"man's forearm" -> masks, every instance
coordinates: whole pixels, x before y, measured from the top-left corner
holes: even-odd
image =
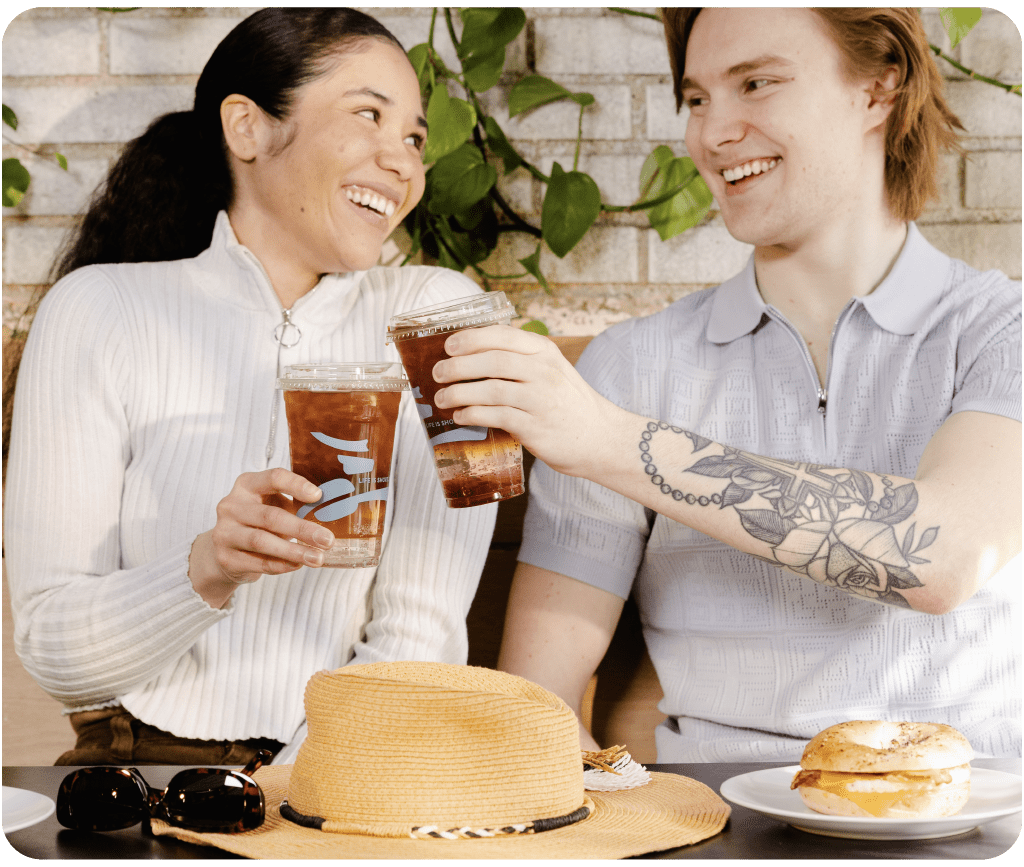
[[[951,500],[927,485],[924,499],[917,480],[852,468],[836,468],[757,455],[726,446],[667,423],[631,416],[603,452],[624,448],[626,428],[634,432],[630,453],[620,455],[616,469],[600,477],[589,477],[660,513],[759,558],[845,592],[884,603],[938,614],[969,598],[986,577],[972,574],[972,550],[980,545],[976,526],[963,513],[971,507],[963,489]],[[950,538],[945,525],[961,528]]]

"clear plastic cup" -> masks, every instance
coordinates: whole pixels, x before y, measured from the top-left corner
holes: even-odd
[[[458,425],[452,418],[453,411],[436,408],[434,396],[441,385],[433,380],[432,369],[437,361],[449,357],[443,347],[449,334],[465,329],[510,322],[516,313],[503,292],[489,292],[403,313],[390,318],[386,340],[396,346],[408,376],[429,443],[433,449],[436,469],[449,508],[461,508],[485,504],[517,496],[525,492],[521,445],[515,437],[501,429]]]
[[[378,565],[390,482],[395,431],[402,392],[410,387],[400,365],[393,362],[356,362],[352,363],[314,363],[289,366],[277,383],[283,391],[288,425],[292,470],[318,486],[322,495],[316,503],[303,505],[297,512],[298,516],[329,528],[335,536],[335,543],[325,555],[324,566],[361,567]]]

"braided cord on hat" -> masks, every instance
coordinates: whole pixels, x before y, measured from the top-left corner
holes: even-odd
[[[409,836],[414,839],[446,839],[450,840],[484,838],[540,833],[574,824],[586,818],[592,813],[593,805],[588,802],[573,812],[564,816],[541,819],[494,828],[473,829],[466,827],[440,831],[437,826],[426,825],[413,828]]]

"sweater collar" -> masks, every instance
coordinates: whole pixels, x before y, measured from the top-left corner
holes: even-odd
[[[222,210],[217,215],[210,247],[194,260],[204,278],[204,289],[214,296],[248,310],[272,312],[276,318],[283,308],[265,269],[254,253],[238,241],[226,212]],[[366,271],[348,273],[324,275],[312,289],[295,302],[291,309],[292,317],[315,318],[319,322],[341,320],[349,306],[340,304],[339,300],[357,289]]]
[[[946,284],[951,259],[930,244],[920,232],[915,223],[910,222],[903,248],[886,277],[869,295],[852,300],[861,305],[881,328],[895,334],[908,335],[918,330],[938,303]],[[719,286],[714,297],[706,334],[710,342],[723,344],[748,334],[755,329],[768,309],[757,288],[754,259],[752,254],[743,271]]]

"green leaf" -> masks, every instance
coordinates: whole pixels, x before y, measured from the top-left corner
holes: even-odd
[[[422,94],[426,95],[430,84],[428,44],[422,43],[411,48],[407,53],[408,58],[417,76]]]
[[[656,197],[652,192],[653,185],[659,176],[663,166],[669,164],[674,157],[670,147],[662,145],[655,148],[645,161],[641,169],[639,187],[640,185],[640,202]]]
[[[486,144],[492,153],[503,160],[504,170],[507,175],[523,164],[523,159],[513,147],[497,123],[491,117],[487,117],[484,122],[484,127],[486,135]]]
[[[59,153],[55,153],[55,158],[59,166],[66,171],[68,170],[68,165],[66,157]]]
[[[541,320],[532,320],[521,325],[521,330],[528,331],[546,336],[550,333],[546,325]]]
[[[479,149],[467,141],[451,153],[437,161],[429,172],[429,188],[428,209],[433,213],[441,215],[452,215],[468,209],[485,197],[498,178],[494,167],[486,163]]]
[[[30,180],[30,174],[16,157],[2,160],[2,203],[4,207],[14,207],[22,200],[29,186]]]
[[[699,223],[707,213],[714,199],[689,157],[673,157],[670,147],[660,145],[646,160],[641,170],[640,181],[642,201],[650,201],[678,187],[678,192],[667,201],[650,208],[648,215],[652,228],[657,230],[662,240],[666,240],[677,235]]]
[[[472,105],[462,99],[450,97],[444,86],[437,86],[429,98],[427,110],[427,119],[429,127],[429,133],[423,161],[429,163],[434,162],[459,148],[469,137],[476,122],[476,114]]]
[[[497,8],[464,8],[459,12],[464,25],[459,50],[460,59],[468,58],[479,52],[488,53],[498,47],[504,48],[519,35],[526,23],[526,15],[521,8],[499,7]]]
[[[940,16],[952,47],[956,47],[959,42],[969,33],[982,17],[982,8],[962,8],[940,7]]]
[[[470,89],[476,92],[486,91],[497,83],[504,68],[507,44],[514,40],[525,26],[526,18],[523,10],[515,8],[466,8],[459,12],[464,24],[462,37],[458,47],[458,52],[466,82]]]
[[[18,124],[17,116],[10,107],[5,104],[2,104],[2,121],[16,131]]]
[[[565,172],[555,161],[542,205],[542,234],[550,249],[560,258],[564,257],[586,233],[595,221],[600,211],[601,198],[597,185],[590,176],[578,171]]]
[[[534,253],[522,259],[518,260],[529,273],[534,276],[543,288],[549,293],[551,292],[550,287],[540,269],[540,261],[541,245],[539,242]]]
[[[588,93],[573,93],[557,83],[538,74],[525,77],[515,84],[509,93],[509,114],[510,118],[527,111],[555,101],[569,99],[582,106],[594,103],[594,97]]]

